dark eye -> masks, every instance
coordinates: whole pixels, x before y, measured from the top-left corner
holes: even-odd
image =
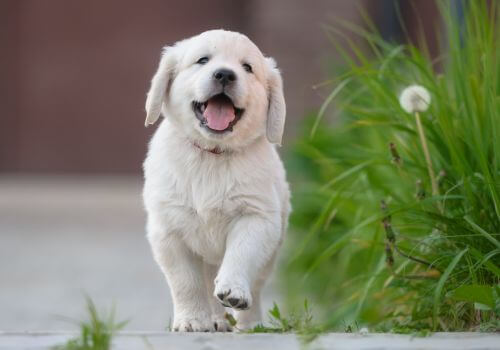
[[[204,56],[204,57],[199,58],[197,62],[195,63],[200,64],[205,64],[209,61],[209,57]]]
[[[242,65],[245,70],[246,71],[250,73],[252,73],[253,72],[252,67],[250,64],[246,63],[245,63]]]

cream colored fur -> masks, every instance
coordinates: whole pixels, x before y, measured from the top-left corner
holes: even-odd
[[[280,144],[285,120],[285,105],[280,74],[273,59],[264,57],[258,48],[243,34],[220,30],[212,30],[165,48],[157,72],[153,78],[146,104],[146,125],[156,122],[161,114],[164,118],[151,140],[144,166],[145,182],[143,195],[147,216],[147,235],[156,261],[165,275],[170,288],[174,306],[173,329],[180,331],[228,331],[230,327],[224,318],[225,304],[234,307],[239,329],[251,327],[261,321],[260,291],[272,268],[274,260],[285,233],[290,208],[288,187],[283,166],[273,143]],[[219,89],[213,78],[214,71],[221,68],[232,69],[238,79],[225,91],[237,107],[246,110],[232,131],[217,135],[204,128],[195,116],[192,101],[205,101]],[[207,64],[196,64],[200,57],[209,56]],[[251,64],[253,72],[248,72],[243,68],[242,63]],[[209,152],[215,149],[221,154]]]

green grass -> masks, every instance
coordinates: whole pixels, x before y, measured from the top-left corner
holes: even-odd
[[[301,312],[297,313],[290,313],[290,315],[284,315],[277,304],[273,302],[273,307],[268,311],[269,321],[269,327],[263,324],[259,324],[250,330],[246,331],[248,333],[291,333],[289,332],[298,333],[312,333],[317,327],[312,322],[313,318],[307,300],[305,300]],[[232,325],[237,327],[236,322]]]
[[[473,330],[498,331],[500,314],[500,57],[499,5],[494,1],[488,10],[486,1],[466,1],[466,16],[462,26],[447,2],[438,2],[446,30],[442,56],[431,60],[424,46],[397,45],[383,41],[372,26],[369,30],[344,22],[341,28],[327,28],[333,43],[345,59],[346,68],[332,79],[331,92],[316,115],[308,119],[304,135],[286,159],[292,183],[294,213],[291,218],[291,227],[287,255],[289,260],[282,269],[290,304],[295,305],[306,296],[319,308],[326,328],[345,329],[345,325],[357,324],[378,331],[417,332]],[[399,93],[411,84],[423,85],[433,97],[428,110],[420,114],[437,187],[433,190],[415,115],[405,112],[400,106]],[[361,37],[366,45],[362,49],[344,35],[341,43],[338,33],[347,31]],[[335,116],[330,115],[331,104],[335,104]]]
[[[326,331],[322,326],[313,322],[312,312],[309,306],[307,299],[304,299],[302,310],[296,310],[288,314],[284,314],[277,304],[273,302],[273,307],[268,312],[269,321],[268,325],[260,324],[249,330],[245,330],[244,333],[250,334],[259,333],[292,333],[297,334],[302,343],[305,344],[309,343],[322,333]],[[235,319],[231,317],[230,320],[231,325],[237,329],[238,326]]]
[[[95,305],[91,298],[86,297],[88,320],[79,322],[80,334],[77,338],[69,340],[66,344],[54,347],[53,350],[111,350],[112,340],[115,333],[126,325],[127,321],[115,322],[115,316],[114,308],[106,315],[99,314]]]

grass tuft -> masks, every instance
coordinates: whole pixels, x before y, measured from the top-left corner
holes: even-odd
[[[94,303],[90,297],[86,296],[86,304],[88,315],[88,320],[79,322],[80,333],[79,337],[69,340],[66,344],[53,347],[54,350],[110,350],[114,334],[125,326],[128,321],[115,322],[115,311],[114,306],[107,316],[100,315]]]
[[[269,325],[259,324],[244,333],[294,333],[298,335],[303,342],[307,343],[315,339],[320,334],[325,331],[325,329],[313,323],[313,317],[307,299],[303,302],[303,309],[298,312],[292,312],[288,315],[284,315],[277,304],[273,302],[273,307],[268,311],[269,321]]]

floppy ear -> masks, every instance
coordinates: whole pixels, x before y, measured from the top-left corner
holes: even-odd
[[[281,75],[276,65],[276,62],[271,58],[267,58],[267,62],[270,70],[270,74],[268,80],[268,105],[267,128],[267,138],[270,143],[281,145],[281,142],[283,134],[286,115],[286,107],[283,90],[283,85]]]
[[[173,75],[176,63],[172,47],[165,47],[163,50],[162,55],[157,72],[155,74],[152,79],[150,89],[147,95],[145,108],[147,114],[145,122],[146,127],[151,124],[154,124],[159,118],[166,93],[166,91]]]

